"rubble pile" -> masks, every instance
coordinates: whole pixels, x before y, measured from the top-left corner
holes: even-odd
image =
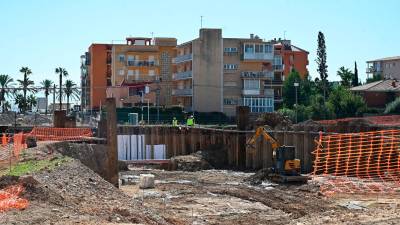
[[[184,155],[172,157],[170,160],[170,168],[171,170],[194,171],[198,171],[203,170],[212,169],[212,166],[204,159],[201,151],[196,152],[190,155]]]
[[[51,115],[44,115],[36,113],[37,114],[17,114],[16,118],[15,116],[15,112],[6,112],[1,114],[0,119],[0,125],[12,125],[16,123],[19,125],[25,126],[46,125],[50,125],[52,122]]]
[[[261,126],[268,126],[272,129],[277,130],[292,130],[292,121],[286,116],[278,112],[274,112],[268,113],[269,112],[261,114],[256,120],[255,123],[256,127]]]

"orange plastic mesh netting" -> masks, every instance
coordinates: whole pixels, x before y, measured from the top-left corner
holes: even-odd
[[[24,189],[22,185],[13,185],[1,190],[0,191],[0,212],[3,212],[12,209],[25,209],[29,204],[28,200],[20,198],[20,194],[24,191]]]
[[[20,153],[26,146],[24,136],[25,135],[21,132],[17,134],[14,134],[14,156],[18,158],[18,157]]]
[[[343,193],[397,193],[400,189],[400,130],[384,130],[380,131],[329,135],[324,136],[320,135],[317,148],[313,153],[315,155],[314,168],[314,180],[321,182],[321,191],[326,194]]]
[[[92,132],[90,128],[62,128],[40,127],[35,127],[30,133],[25,136],[30,137],[34,137],[39,141],[58,141],[77,140],[81,140],[93,136]]]

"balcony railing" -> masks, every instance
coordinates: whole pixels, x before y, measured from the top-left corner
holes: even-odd
[[[273,80],[268,80],[264,81],[264,86],[273,85],[283,85],[283,81],[281,80],[275,79],[271,79]]]
[[[273,52],[269,53],[244,53],[243,55],[243,59],[246,60],[273,60],[274,56]]]
[[[284,66],[282,64],[280,65],[273,65],[273,69],[276,71],[280,71],[284,70]]]
[[[172,95],[177,96],[192,96],[192,92],[193,93],[191,88],[187,88],[185,89],[173,89],[172,91]]]
[[[243,89],[242,92],[243,95],[260,95],[260,89]]]
[[[241,72],[241,78],[263,78],[272,79],[273,77],[273,72],[271,71],[243,71],[245,72]]]
[[[173,63],[177,64],[180,63],[187,61],[193,60],[192,59],[192,54],[184,54],[186,55],[181,55],[176,57],[176,58],[173,59]]]
[[[126,65],[129,66],[146,66],[150,67],[154,66],[158,66],[159,64],[157,60],[152,61],[144,60],[128,60]]]
[[[192,78],[192,71],[184,71],[186,72],[182,72],[174,73],[172,77],[174,81],[175,80],[182,80]]]

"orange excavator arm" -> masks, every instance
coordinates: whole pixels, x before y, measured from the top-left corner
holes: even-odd
[[[260,136],[263,136],[264,139],[270,143],[271,143],[272,149],[274,150],[280,146],[276,139],[269,134],[265,129],[264,127],[258,127],[256,130],[254,135],[247,141],[246,145],[254,147],[254,145],[257,140]]]

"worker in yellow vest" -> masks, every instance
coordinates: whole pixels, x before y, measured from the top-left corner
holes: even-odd
[[[173,117],[172,124],[173,127],[177,127],[178,126],[178,122],[176,118],[177,117]]]
[[[189,118],[187,120],[187,126],[194,126],[195,125],[195,121],[193,115],[189,116]]]

